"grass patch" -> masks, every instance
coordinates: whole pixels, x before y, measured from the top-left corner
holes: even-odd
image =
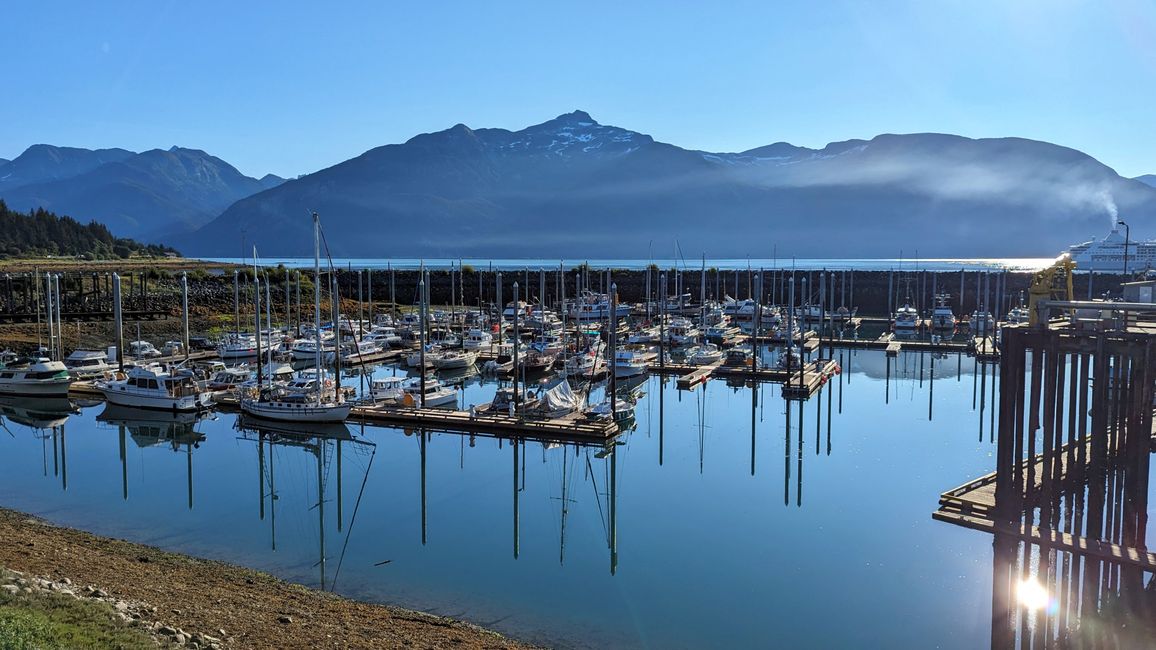
[[[95,648],[118,648],[130,650],[156,647],[156,643],[144,631],[126,626],[114,617],[112,608],[105,604],[78,599],[65,595],[38,592],[14,594],[0,591],[0,650]]]

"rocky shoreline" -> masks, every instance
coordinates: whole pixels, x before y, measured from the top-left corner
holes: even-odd
[[[0,565],[8,569],[0,578],[0,590],[13,595],[47,593],[84,600],[107,607],[120,624],[144,630],[162,647],[199,650],[222,648],[305,648],[332,647],[382,648],[410,647],[417,648],[526,648],[523,644],[470,624],[396,607],[359,602],[279,580],[270,575],[216,561],[208,561],[54,525],[20,512],[0,508]]]

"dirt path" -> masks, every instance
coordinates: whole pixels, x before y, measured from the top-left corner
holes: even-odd
[[[163,552],[154,548],[51,525],[19,512],[0,509],[0,565],[32,574],[70,579],[75,584],[97,586],[117,597],[147,603],[157,608],[157,619],[186,630],[217,636],[222,629],[230,648],[319,648],[323,647],[390,648],[518,648],[529,647],[469,624],[393,607],[363,603],[281,581],[266,574],[218,562]]]

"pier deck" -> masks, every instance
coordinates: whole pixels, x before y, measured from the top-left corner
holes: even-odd
[[[830,377],[840,370],[837,362],[830,359],[817,359],[804,365],[800,370],[793,372],[789,378],[782,385],[782,396],[787,399],[807,399],[823,386]]]

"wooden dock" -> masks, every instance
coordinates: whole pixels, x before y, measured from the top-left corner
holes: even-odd
[[[830,359],[817,359],[804,365],[800,370],[793,372],[789,378],[782,385],[782,396],[787,399],[807,399],[826,383],[829,378],[840,371],[838,363]]]
[[[976,336],[972,341],[972,345],[976,358],[981,361],[999,361],[999,350],[994,338],[990,336]]]
[[[471,416],[470,412],[449,409],[378,406],[354,406],[347,423],[389,426],[410,429],[424,429],[463,432],[477,431],[503,435],[543,439],[603,441],[614,437],[619,431],[618,424],[608,419],[590,419],[576,413],[562,418],[540,419],[528,417],[511,417],[505,414],[478,414]],[[239,407],[237,397],[230,395],[223,395],[215,401],[222,410],[237,411]],[[488,405],[479,405],[479,412]]]
[[[697,385],[706,381],[716,369],[721,366],[722,362],[720,361],[714,363],[700,366],[686,374],[679,377],[677,381],[677,388],[680,390],[687,390],[692,389]]]

